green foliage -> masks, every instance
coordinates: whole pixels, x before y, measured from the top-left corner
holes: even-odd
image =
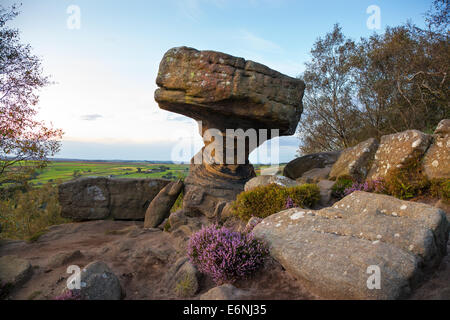
[[[352,187],[354,183],[355,182],[351,179],[346,177],[340,177],[333,186],[332,189],[332,193],[334,197],[339,198],[343,198],[345,195],[345,190]]]
[[[421,163],[418,158],[412,158],[406,162],[402,168],[395,169],[384,178],[384,188],[388,194],[401,199],[408,199],[427,194],[431,184],[422,172]]]
[[[450,203],[450,179],[441,179],[439,180],[432,180],[430,183],[430,195],[434,197],[442,199],[445,203]]]
[[[192,275],[188,274],[184,274],[182,278],[177,282],[175,288],[175,292],[178,297],[186,298],[195,295],[196,289],[197,291],[196,282],[197,281]]]
[[[304,207],[310,207],[317,203],[320,199],[320,191],[317,185],[311,184],[307,184],[291,187],[290,188],[282,187],[276,184],[269,184],[271,185],[260,186],[254,189],[240,193],[232,206],[233,213],[246,222],[252,217],[264,218],[285,209],[288,198],[291,198],[297,206]]]
[[[10,197],[5,199],[0,200],[0,221],[1,229],[0,238],[15,239],[19,239],[31,241],[37,240],[46,230],[48,226],[70,222],[66,219],[63,219],[60,215],[60,208],[57,196],[57,187],[51,184],[47,184],[39,188],[30,188],[25,192],[18,190]]]
[[[170,212],[172,213],[181,209],[183,205],[183,202],[184,192],[181,192],[178,197],[173,206],[172,207]]]

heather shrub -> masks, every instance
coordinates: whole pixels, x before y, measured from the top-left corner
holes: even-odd
[[[332,190],[332,195],[337,198],[339,199],[343,198],[346,194],[345,195],[345,190],[351,188],[354,184],[355,183],[352,179],[344,177],[340,177],[342,178],[337,179],[336,183],[333,185]]]
[[[383,193],[385,192],[385,188],[383,180],[379,179],[377,180],[368,180],[362,183],[355,182],[350,188],[346,188],[344,191],[344,196],[346,196],[354,192],[355,191],[361,191],[379,193]]]
[[[66,301],[67,300],[82,300],[81,295],[71,290],[65,290],[62,294],[54,298],[54,300]]]
[[[252,217],[264,218],[273,214],[279,212],[288,208],[297,206],[302,207],[311,207],[320,200],[320,191],[317,185],[309,184],[301,185],[287,188],[276,184],[270,184],[268,185],[260,186],[249,191],[243,192],[237,196],[237,200],[233,203],[232,212],[246,222]]]
[[[197,267],[199,271],[212,277],[215,283],[219,285],[226,283],[232,283],[239,279],[250,275],[262,266],[265,258],[268,254],[268,250],[261,241],[254,239],[253,234],[236,232],[226,228],[214,225],[205,227],[191,236],[188,246],[188,255],[191,262]]]

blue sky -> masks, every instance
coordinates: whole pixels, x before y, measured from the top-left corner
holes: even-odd
[[[167,1],[59,0],[22,0],[21,14],[10,24],[20,29],[22,41],[31,44],[35,54],[42,57],[45,74],[50,74],[55,83],[41,91],[40,118],[64,130],[63,148],[57,157],[89,159],[170,160],[173,145],[193,141],[198,145],[200,139],[195,121],[159,109],[153,98],[156,76],[160,60],[166,51],[172,47],[185,45],[203,50],[216,50],[259,62],[290,76],[298,76],[303,70],[311,47],[316,39],[330,31],[335,23],[340,23],[345,34],[354,39],[376,32],[367,28],[366,22],[370,15],[365,10],[373,4],[381,9],[381,28],[401,24],[409,19],[422,27],[424,19],[422,14],[430,8],[431,1],[408,0],[385,1],[348,0],[334,1],[329,0],[303,1],[273,0],[171,0]],[[293,160],[299,140],[295,137],[280,138],[280,162]],[[72,30],[67,27],[67,9],[71,4],[80,7],[80,29]],[[10,5],[15,1],[3,0],[3,5]],[[258,162],[253,154],[251,160]]]

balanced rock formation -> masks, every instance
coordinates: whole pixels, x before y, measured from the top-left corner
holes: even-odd
[[[191,212],[197,211],[213,219],[218,205],[224,201],[233,200],[244,188],[245,183],[255,176],[253,167],[248,160],[248,155],[262,143],[275,136],[290,135],[294,134],[303,109],[302,100],[305,84],[300,80],[286,76],[258,63],[218,52],[210,51],[199,51],[192,48],[181,47],[171,49],[165,54],[160,64],[158,76],[156,82],[159,87],[155,93],[155,98],[161,109],[185,115],[199,121],[199,131],[206,145],[192,160],[190,173],[185,182],[184,209]],[[240,150],[239,144],[244,145],[244,150]]]
[[[366,177],[370,168],[370,166],[378,147],[378,140],[371,138],[353,147],[343,150],[337,161],[333,166],[329,175],[329,180],[335,180],[341,177],[349,177],[357,181],[363,181]]]
[[[423,166],[425,175],[430,179],[450,179],[450,119],[443,119],[438,125],[434,133],[434,139],[433,143],[428,150],[425,156]]]
[[[110,218],[121,220],[143,220],[148,206],[153,199],[170,181],[161,179],[112,179],[100,177],[87,177],[74,180],[61,184],[58,191],[59,201],[61,208],[61,216],[78,221],[89,220],[100,220]]]
[[[265,219],[254,228],[254,235],[268,243],[271,254],[284,268],[313,292],[325,298],[338,299],[395,299],[407,297],[413,288],[417,287],[423,279],[424,273],[435,268],[446,254],[448,235],[448,223],[444,211],[428,205],[403,201],[385,195],[373,194],[358,191],[351,194],[330,208],[325,208],[318,211],[295,208],[280,212]]]
[[[284,168],[283,175],[291,179],[295,180],[300,178],[307,172],[314,169],[321,168],[330,168],[336,162],[340,155],[339,150],[334,152],[324,152],[306,155],[295,159],[288,163]]]
[[[155,228],[162,223],[165,219],[169,217],[171,209],[177,199],[179,195],[182,191],[183,186],[183,182],[179,179],[178,181],[169,183],[168,185],[164,187],[152,201],[149,206],[147,210],[145,215],[144,228]]]
[[[405,168],[412,162],[420,162],[432,141],[432,136],[416,130],[409,130],[403,132],[382,136],[377,152],[375,154],[372,166],[368,174],[367,178],[372,180],[385,177],[395,170]]]

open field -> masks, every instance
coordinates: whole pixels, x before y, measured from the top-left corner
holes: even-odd
[[[35,177],[29,182],[34,185],[40,185],[49,182],[63,182],[84,176],[101,176],[119,178],[159,178],[172,179],[183,178],[187,176],[189,172],[189,164],[156,163],[156,164],[141,162],[106,162],[84,161],[53,161],[44,169],[37,172]],[[254,165],[256,173],[258,176],[262,168],[266,168],[269,166],[259,165]]]

